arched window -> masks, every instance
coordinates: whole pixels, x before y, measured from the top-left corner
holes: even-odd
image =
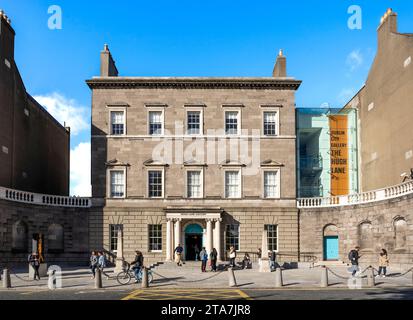
[[[407,243],[407,224],[404,218],[398,218],[394,220],[395,242],[395,248],[398,249],[405,248]]]
[[[60,253],[64,251],[64,233],[63,228],[61,225],[57,224],[53,224],[49,226],[48,231],[48,238],[47,236],[48,244],[48,252],[53,253]]]
[[[373,249],[374,244],[373,237],[373,231],[371,223],[367,221],[360,224],[358,228],[359,245],[361,249]]]
[[[20,220],[13,224],[12,229],[12,251],[15,252],[28,253],[28,228],[27,224],[23,221]]]

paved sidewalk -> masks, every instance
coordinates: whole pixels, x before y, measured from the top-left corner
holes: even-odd
[[[153,271],[154,281],[150,287],[161,289],[186,288],[228,288],[228,272],[206,273],[201,273],[199,268],[192,266],[186,266],[181,268],[171,265],[158,268]],[[320,287],[321,271],[320,267],[310,269],[292,269],[283,271],[284,289],[316,289]],[[261,273],[256,269],[250,270],[236,270],[235,275],[238,287],[242,289],[269,289],[275,287],[275,273]],[[62,280],[63,290],[94,290],[94,282],[91,278],[90,270],[86,268],[68,268],[63,270],[63,276]],[[11,273],[12,288],[8,290],[32,291],[39,290],[48,290],[46,277],[39,281],[28,281],[28,273],[22,273],[18,272],[17,274]],[[376,278],[376,287],[381,288],[408,287],[412,287],[412,273],[399,277],[391,277],[400,275],[404,270],[389,270],[390,277],[384,278]],[[329,288],[348,288],[348,279],[350,275],[347,270],[347,267],[331,267],[330,269],[340,277],[329,272]],[[120,285],[117,281],[112,269],[106,269],[111,278],[107,279],[104,275],[102,279],[103,285],[103,290],[118,290],[123,291],[140,289],[140,284],[132,284],[125,286]],[[361,284],[364,289],[367,285],[367,278],[361,278]],[[0,295],[2,291],[8,289],[0,289]],[[362,266],[362,271],[366,268]]]

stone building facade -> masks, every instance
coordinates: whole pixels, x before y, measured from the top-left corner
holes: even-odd
[[[360,185],[363,192],[399,184],[402,180],[402,173],[409,173],[413,166],[413,140],[411,120],[413,116],[413,110],[411,102],[413,98],[413,35],[408,33],[399,33],[397,25],[397,14],[389,9],[382,19],[377,31],[378,39],[377,53],[368,75],[365,85],[345,107],[350,108],[357,108],[359,121],[359,145],[360,149],[359,164]],[[393,143],[396,136],[398,143]]]
[[[271,249],[291,255],[295,261],[298,253],[298,229],[295,175],[295,93],[301,82],[286,76],[286,60],[281,51],[275,66],[273,77],[265,78],[140,78],[120,77],[109,50],[106,45],[101,54],[101,75],[86,82],[92,90],[92,190],[94,201],[99,201],[103,208],[103,216],[92,218],[99,220],[101,228],[94,244],[110,251],[116,250],[116,228],[123,228],[125,255],[130,258],[138,248],[149,258],[159,261],[173,259],[173,250],[179,244],[183,245],[185,259],[194,260],[194,247],[206,247],[209,252],[214,246],[218,251],[220,259],[225,259],[225,253],[232,244],[240,251],[256,252],[262,241],[262,231],[267,227]]]
[[[27,262],[28,253],[32,251],[32,239],[35,234],[39,234],[43,235],[44,241],[43,245],[44,249],[43,256],[49,265],[55,263],[69,265],[86,265],[88,260],[89,242],[89,214],[92,209],[86,207],[82,208],[77,207],[71,208],[65,208],[61,206],[41,205],[37,205],[0,199],[0,267],[8,266],[13,267]]]
[[[70,130],[59,124],[26,90],[14,57],[14,43],[15,33],[8,18],[1,11],[0,16],[0,186],[21,190],[58,195],[69,195],[70,136]]]
[[[413,226],[411,222],[413,218],[413,191],[411,193],[392,199],[362,204],[342,206],[332,206],[313,208],[303,208],[299,209],[300,231],[300,251],[301,255],[314,256],[318,262],[326,259],[325,237],[337,237],[339,246],[338,251],[338,261],[348,262],[348,252],[356,246],[360,246],[362,256],[360,263],[364,265],[377,265],[379,252],[383,248],[388,251],[390,260],[392,266],[412,267],[413,261]],[[409,189],[413,190],[411,184]]]

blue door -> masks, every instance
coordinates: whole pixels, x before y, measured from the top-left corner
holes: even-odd
[[[339,240],[338,236],[325,236],[324,239],[324,259],[327,260],[338,260],[339,258]]]

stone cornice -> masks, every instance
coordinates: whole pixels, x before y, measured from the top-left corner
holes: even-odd
[[[282,90],[297,90],[301,84],[301,81],[290,78],[147,78],[111,77],[107,77],[103,78],[95,78],[85,81],[91,89],[133,89],[137,88],[146,89],[160,89],[164,88],[181,89],[237,89]]]

